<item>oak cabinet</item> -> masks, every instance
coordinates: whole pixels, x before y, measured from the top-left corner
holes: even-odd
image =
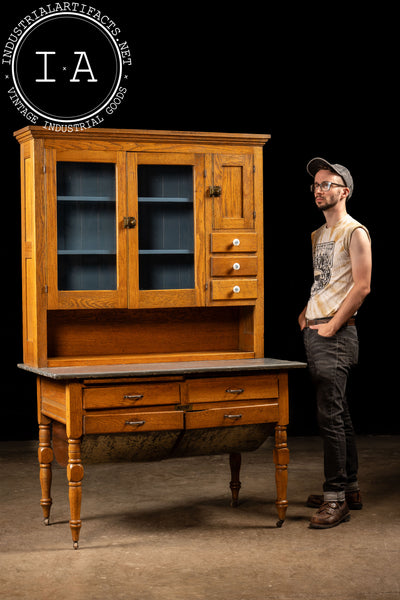
[[[68,470],[71,536],[77,548],[81,525],[80,510],[84,465],[91,462],[152,460],[202,454],[226,453],[230,454],[232,505],[238,504],[240,453],[258,448],[269,435],[275,434],[274,460],[276,467],[278,526],[282,524],[286,514],[288,393],[288,370],[305,365],[295,362],[264,358],[264,320],[262,150],[269,136],[261,135],[96,129],[60,134],[40,127],[28,127],[15,133],[21,150],[23,337],[23,368],[37,375],[41,501],[45,522],[49,523],[52,456]]]
[[[63,365],[142,362],[262,357],[263,353],[263,236],[262,149],[269,135],[224,134],[93,129],[74,133],[57,133],[38,127],[28,127],[15,134],[21,146],[24,363],[42,367]]]

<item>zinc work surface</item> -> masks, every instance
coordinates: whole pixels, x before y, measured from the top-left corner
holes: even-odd
[[[85,469],[80,550],[73,550],[68,530],[69,510],[66,492],[67,482],[64,468],[54,465],[52,490],[53,504],[50,527],[43,526],[38,477],[37,441],[0,443],[1,556],[0,585],[2,598],[9,600],[72,600],[131,600],[263,600],[270,598],[277,600],[398,600],[400,596],[400,472],[400,438],[395,436],[359,436],[360,474],[364,505],[362,511],[352,511],[350,521],[332,529],[323,531],[308,529],[308,521],[315,510],[304,506],[308,493],[320,493],[322,478],[322,447],[319,437],[289,437],[288,443],[291,451],[288,492],[289,505],[286,520],[281,528],[276,528],[274,466],[271,460],[272,440],[268,439],[257,451],[243,454],[241,476],[242,488],[238,508],[230,508],[228,456],[215,456],[175,459],[151,463],[91,465]]]
[[[38,368],[23,364],[18,364],[20,368],[51,379],[79,379],[102,378],[162,375],[168,374],[173,375],[204,373],[210,373],[248,371],[258,371],[287,370],[295,368],[304,368],[307,364],[296,361],[291,361],[269,358],[262,358],[258,359],[230,360],[208,360],[200,361],[135,364],[85,366],[65,367]]]

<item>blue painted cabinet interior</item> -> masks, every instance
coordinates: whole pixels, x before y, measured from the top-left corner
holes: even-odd
[[[58,290],[115,290],[117,285],[116,226],[116,169],[113,163],[57,162]],[[138,170],[138,205],[137,224],[139,231],[139,288],[143,290],[172,289],[194,289],[194,228],[193,205],[193,166],[159,165],[139,165]]]
[[[193,174],[191,166],[162,165],[138,165],[139,241],[139,289],[145,290],[194,288],[194,238],[193,195]]]
[[[58,277],[58,289],[63,290],[87,290],[116,289],[116,187],[115,164],[93,163],[59,162],[57,166]]]

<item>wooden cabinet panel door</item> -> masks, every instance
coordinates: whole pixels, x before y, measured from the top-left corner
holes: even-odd
[[[219,188],[218,195],[213,195],[213,229],[252,229],[254,225],[254,213],[253,158],[252,154],[214,154],[213,175],[214,189]]]

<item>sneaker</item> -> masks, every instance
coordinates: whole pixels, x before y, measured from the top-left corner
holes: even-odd
[[[350,520],[350,512],[346,501],[340,502],[332,501],[330,502],[323,502],[315,515],[311,518],[309,527],[311,528],[320,529],[331,528],[338,525],[343,522]]]

